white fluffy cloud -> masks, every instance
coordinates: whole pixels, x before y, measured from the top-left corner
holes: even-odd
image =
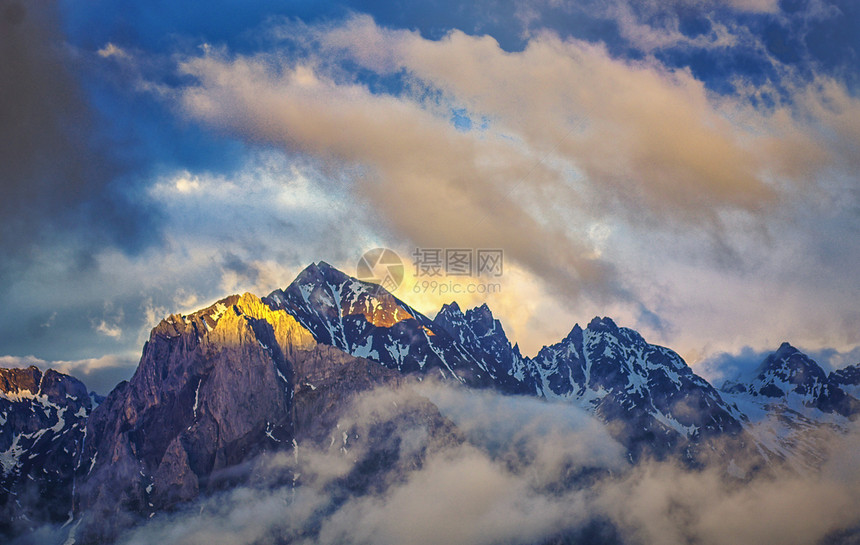
[[[832,80],[803,85],[788,79],[780,83],[792,92],[770,108],[753,108],[747,97],[767,91],[738,80],[739,96],[715,95],[687,71],[669,69],[650,56],[637,62],[615,58],[601,46],[537,31],[521,51],[505,52],[493,38],[454,31],[439,40],[428,40],[415,32],[383,28],[367,16],[357,16],[337,25],[277,27],[272,34],[305,47],[241,55],[216,49],[182,60],[181,71],[197,79],[176,97],[187,115],[248,139],[308,157],[341,174],[334,184],[370,215],[351,221],[407,253],[410,247],[503,247],[506,261],[542,287],[542,294],[531,317],[562,301],[563,330],[596,314],[615,314],[621,322],[696,359],[717,351],[737,350],[747,344],[763,350],[785,339],[813,348],[833,346],[846,351],[857,344],[856,313],[847,302],[858,289],[827,255],[815,255],[856,229],[857,186],[850,174],[856,157],[859,102]],[[557,331],[518,328],[519,340],[531,350],[556,339]],[[398,91],[361,82],[353,70],[356,65],[380,78],[398,79]],[[857,243],[842,239],[840,259],[846,266],[860,259]],[[513,322],[528,322],[509,305],[496,313]],[[450,121],[454,111],[472,121],[467,131]],[[812,310],[819,325],[812,331],[803,314]],[[352,257],[334,263],[350,271]],[[595,224],[608,234],[595,242]]]

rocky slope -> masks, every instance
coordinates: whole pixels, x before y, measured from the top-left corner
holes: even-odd
[[[91,400],[84,385],[76,379],[50,370],[43,373],[35,366],[24,369],[0,369],[0,540],[28,531],[45,522],[61,523],[71,517],[76,468],[85,439],[85,426],[92,407]]]
[[[542,392],[532,368],[528,365],[528,361],[522,356],[517,346],[510,343],[499,320],[495,319],[487,304],[463,312],[455,301],[442,307],[432,322],[437,325],[477,360],[492,380],[494,388],[507,393],[533,394],[541,396]]]
[[[853,397],[860,399],[860,364],[855,365],[851,365],[835,371],[830,375],[830,379],[835,386],[837,386],[845,392]]]
[[[249,294],[229,297],[190,316],[173,315],[160,323],[151,333],[138,368],[131,380],[118,386],[94,412],[87,425],[88,442],[83,454],[86,467],[77,493],[76,511],[82,513],[84,522],[77,535],[85,542],[110,540],[117,530],[153,513],[169,509],[200,494],[228,486],[236,476],[234,469],[264,452],[291,446],[298,429],[310,434],[315,415],[333,404],[331,390],[349,388],[360,390],[392,378],[374,363],[352,357],[334,348],[316,343],[308,331],[286,312],[272,309],[255,296]],[[115,521],[114,525],[103,524],[105,520]]]
[[[616,423],[616,436],[631,449],[632,454],[664,455],[717,436],[736,438],[743,434],[743,427],[714,388],[697,374],[674,352],[666,348],[649,344],[636,331],[618,327],[609,318],[595,318],[585,329],[575,326],[568,336],[559,343],[542,349],[533,360],[545,397],[567,399],[593,412],[604,421]]]

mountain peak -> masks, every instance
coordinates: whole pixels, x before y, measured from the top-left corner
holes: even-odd
[[[303,269],[296,278],[293,283],[298,283],[317,282],[324,279],[328,280],[339,281],[346,279],[349,276],[324,261],[313,262]]]
[[[839,384],[860,385],[860,364],[850,365],[832,372],[831,375]]]
[[[771,371],[782,369],[794,369],[807,368],[817,370],[824,373],[820,366],[807,355],[787,342],[783,342],[776,351],[765,358],[758,370],[759,375]]]
[[[618,329],[617,325],[615,323],[611,318],[607,317],[594,317],[588,325],[587,328],[591,330],[597,330],[614,331]]]
[[[78,379],[58,372],[52,369],[47,369],[44,373],[34,365],[24,368],[0,368],[0,394],[8,399],[20,400],[34,398],[38,396],[46,396],[50,402],[64,402],[66,394],[77,400],[82,400],[87,397],[86,387]]]
[[[777,350],[765,358],[757,370],[756,375],[752,383],[752,391],[769,398],[783,398],[787,396],[799,395],[803,404],[807,406],[813,406],[819,403],[819,398],[826,394],[827,376],[823,369],[808,356],[788,343],[784,341]]]
[[[17,394],[26,391],[34,395],[38,392],[42,376],[41,372],[36,366],[32,365],[26,368],[0,368],[0,393],[9,394]]]
[[[582,333],[583,331],[580,325],[577,322],[573,327],[566,337],[565,337],[564,341],[569,341],[572,339],[581,341],[582,337]]]
[[[361,347],[369,354],[375,350],[368,343],[372,328],[389,328],[407,320],[417,320],[422,327],[429,328],[431,321],[416,312],[381,286],[354,278],[321,260],[305,268],[288,287],[273,292],[262,300],[273,309],[282,309],[295,316],[300,323],[311,332],[317,341],[334,346],[350,353]],[[427,334],[434,335],[433,329],[426,329]]]
[[[443,304],[437,315],[447,316],[445,315],[458,316],[462,316],[463,314],[461,309],[456,301],[452,301],[451,303]]]
[[[781,343],[779,347],[776,351],[774,355],[780,358],[789,357],[795,354],[799,354],[803,355],[801,351],[795,347],[790,344],[790,343],[786,341]]]
[[[487,304],[485,303],[477,307],[472,308],[465,313],[466,319],[473,324],[480,324],[485,328],[491,330],[494,328],[495,319],[492,312]]]

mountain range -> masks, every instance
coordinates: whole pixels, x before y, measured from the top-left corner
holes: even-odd
[[[826,441],[817,441],[817,432],[845,430],[860,412],[860,365],[828,373],[806,355],[785,342],[750,375],[717,388],[698,375],[673,350],[650,344],[635,330],[617,326],[609,317],[595,318],[584,328],[576,324],[565,338],[530,357],[523,356],[486,304],[464,312],[456,303],[446,304],[432,320],[379,286],[362,282],[323,262],[307,266],[290,285],[261,298],[252,294],[232,295],[190,315],[169,315],[152,330],[135,374],[102,398],[90,394],[79,380],[47,369],[0,369],[0,538],[38,543],[39,529],[49,525],[61,543],[112,543],[124,532],[159,514],[173,512],[200,497],[209,496],[254,478],[254,461],[280,452],[297,453],[301,445],[319,445],[355,456],[353,469],[338,477],[342,489],[361,494],[390,485],[394,468],[420,465],[430,450],[465,441],[463,432],[429,399],[416,395],[391,415],[365,426],[341,426],[350,401],[358,394],[381,388],[395,390],[423,381],[437,381],[470,391],[490,391],[519,398],[540,399],[553,406],[572,405],[597,418],[622,447],[629,465],[644,460],[673,459],[693,469],[718,459],[726,473],[740,480],[778,465],[798,471],[813,469],[826,457]],[[410,450],[392,429],[424,429],[422,448]],[[289,473],[281,478],[295,485],[302,477]],[[587,476],[576,474],[569,487]]]

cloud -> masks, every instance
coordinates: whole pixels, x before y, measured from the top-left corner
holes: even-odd
[[[860,365],[860,346],[856,346],[849,350],[839,351],[831,348],[815,351],[810,351],[809,355],[827,371],[836,370],[851,365]]]
[[[0,244],[6,257],[0,269],[5,289],[13,271],[28,263],[33,246],[59,240],[81,246],[84,252],[105,244],[137,252],[152,239],[141,237],[142,231],[151,229],[152,211],[128,198],[134,192],[128,185],[126,168],[100,139],[100,122],[78,80],[84,63],[64,41],[54,3],[36,3],[7,0],[0,3],[0,78],[4,83],[0,91],[0,173],[4,196],[0,205]]]
[[[744,482],[725,480],[718,467],[709,467],[702,471],[681,470],[669,463],[643,463],[617,481],[605,481],[597,498],[598,510],[603,510],[619,524],[625,538],[635,542],[676,544],[693,542],[710,545],[738,543],[786,543],[797,544],[816,543],[842,536],[855,536],[860,519],[858,504],[857,442],[860,435],[856,425],[846,433],[818,439],[830,445],[827,460],[817,468],[802,474],[779,471],[758,475]]]
[[[357,396],[345,409],[331,431],[332,441],[299,442],[296,449],[261,458],[253,466],[254,483],[203,499],[175,515],[158,515],[119,542],[131,544],[167,539],[174,543],[250,543],[268,539],[293,540],[300,543],[439,543],[486,544],[504,542],[528,543],[547,538],[579,525],[588,512],[583,494],[546,491],[569,471],[582,469],[581,462],[593,467],[617,464],[614,451],[607,457],[600,447],[587,460],[582,457],[589,447],[565,450],[576,441],[613,442],[594,429],[590,418],[574,407],[551,406],[496,394],[451,390],[450,386],[426,383],[394,390],[383,388]],[[491,438],[500,419],[492,413],[510,405],[512,416],[527,427],[516,432],[510,427],[490,442],[500,446],[489,451],[481,444],[462,443],[446,428],[435,428],[439,423],[422,395],[429,393],[442,402],[442,414],[468,418],[469,435]],[[372,457],[379,444],[395,445],[398,455],[381,466]],[[356,476],[365,478],[374,492],[367,493],[354,487]],[[554,410],[563,414],[560,428],[547,420]],[[563,465],[547,462],[567,454],[576,463]],[[506,439],[512,431],[519,436],[515,443],[506,445]]]
[[[450,124],[414,102],[387,95],[376,95],[362,85],[339,83],[307,64],[281,66],[277,72],[268,70],[276,58],[229,58],[215,54],[186,60],[183,70],[199,79],[200,85],[187,88],[180,99],[189,115],[257,139],[263,139],[323,160],[369,170],[354,183],[363,205],[384,220],[387,228],[423,247],[499,247],[503,240],[511,257],[544,272],[575,291],[584,286],[600,287],[612,284],[612,271],[599,261],[588,259],[582,244],[567,237],[559,226],[547,231],[518,207],[511,193],[518,181],[549,175],[545,167],[509,141],[497,138],[482,140],[457,132]]]
[[[813,543],[859,524],[857,456],[858,427],[823,440],[830,445],[827,463],[801,475],[776,467],[743,480],[727,477],[727,459],[715,460],[703,470],[684,469],[671,462],[646,461],[631,468],[600,447],[605,433],[590,427],[601,425],[575,408],[478,392],[466,392],[438,385],[423,385],[417,390],[438,404],[443,414],[453,419],[466,436],[468,444],[439,452],[382,496],[359,497],[348,502],[323,524],[318,543],[400,543],[410,534],[412,542],[437,542],[441,534],[445,541],[464,543],[537,543],[556,535],[574,534],[592,520],[611,520],[624,543]],[[551,485],[562,481],[558,465],[544,463],[550,456],[568,455],[582,464],[614,469],[597,479],[559,491]],[[509,456],[515,451],[521,457],[516,464]],[[531,449],[543,452],[535,456],[523,453]],[[551,416],[561,426],[546,425]]]
[[[529,489],[525,481],[516,477],[478,451],[464,447],[430,459],[423,469],[410,475],[404,484],[397,487],[384,498],[361,498],[351,502],[324,523],[320,532],[319,543],[368,543],[391,544],[402,543],[431,544],[436,543],[489,544],[509,541],[524,542],[551,536],[559,527],[572,523],[571,516],[580,505],[555,500],[537,495]]]
[[[734,381],[752,377],[752,373],[759,367],[770,352],[757,351],[746,345],[737,353],[722,353],[710,356],[696,366],[696,372],[716,387],[720,387],[726,380]]]
[[[155,179],[140,204],[160,209],[163,231],[158,244],[135,256],[109,246],[89,253],[78,264],[80,249],[74,245],[43,244],[29,251],[27,272],[12,277],[0,303],[20,311],[0,316],[0,344],[7,353],[20,356],[32,354],[46,360],[77,360],[118,352],[138,354],[152,327],[172,312],[190,313],[230,294],[249,291],[262,296],[289,283],[308,263],[322,259],[334,263],[346,263],[348,273],[367,244],[368,228],[342,229],[342,218],[347,216],[364,223],[365,213],[337,191],[328,190],[333,181],[304,160],[274,152],[253,153],[239,169],[226,175],[208,171],[168,170]],[[184,184],[200,186],[197,191],[181,192],[176,188]],[[103,320],[102,332],[96,330]],[[104,307],[107,299],[113,307]]]
[[[628,477],[608,485],[599,496],[600,509],[606,509],[620,525],[626,538],[633,542],[677,544],[693,542],[707,544],[756,543],[784,543],[801,544],[818,542],[834,531],[854,525],[860,520],[860,513],[856,508],[856,482],[842,482],[825,479],[787,476],[779,479],[761,478],[742,485],[727,484],[717,471],[692,472],[679,470],[667,464],[636,468]]]
[[[544,32],[531,39],[522,52],[505,52],[490,36],[475,37],[454,30],[440,41],[427,40],[411,32],[379,28],[368,17],[358,17],[337,28],[319,33],[322,45],[381,73],[405,70],[431,89],[440,90],[472,111],[491,118],[495,129],[510,131],[535,153],[548,153],[565,161],[584,176],[588,188],[609,193],[613,200],[634,200],[640,214],[644,205],[664,218],[679,217],[696,225],[712,218],[720,208],[754,211],[773,202],[778,194],[767,178],[769,173],[791,171],[780,154],[797,148],[793,139],[800,139],[809,154],[818,147],[795,128],[736,103],[710,95],[702,83],[685,70],[672,70],[652,60],[633,62],[611,56],[604,47]],[[545,181],[558,186],[563,178],[552,172]],[[741,113],[749,118],[744,125],[732,121]],[[541,176],[528,180],[530,186],[540,186]],[[360,48],[346,48],[360,42]]]
[[[730,120],[731,109],[711,100],[703,85],[685,71],[671,71],[652,63],[634,63],[612,58],[603,47],[544,33],[532,39],[522,52],[505,52],[491,37],[472,37],[455,30],[439,41],[427,40],[413,32],[382,29],[367,17],[356,17],[337,27],[289,28],[320,47],[316,53],[294,59],[268,54],[240,56],[219,52],[185,60],[181,69],[199,82],[184,89],[179,100],[190,117],[335,164],[368,170],[349,188],[380,216],[391,231],[423,247],[504,247],[509,257],[556,288],[565,297],[575,299],[584,291],[594,300],[636,300],[617,275],[616,265],[596,251],[588,229],[607,217],[598,210],[625,211],[620,218],[639,226],[687,224],[721,236],[723,210],[739,210],[753,215],[776,202],[778,193],[767,174],[774,171],[793,173],[782,157],[794,141],[781,135],[761,114],[755,117],[762,124],[750,132]],[[375,92],[333,68],[331,58],[356,62],[383,77],[405,74],[406,93]],[[491,120],[487,129],[462,132],[449,122],[451,107],[462,107],[471,115]]]
[[[108,324],[105,320],[101,320],[95,327],[96,331],[106,336],[118,339],[122,336],[122,329],[118,325],[112,324]]]
[[[264,457],[247,468],[254,482],[192,503],[173,515],[158,515],[131,532],[120,543],[254,543],[268,540],[315,544],[344,543],[544,543],[553,539],[594,540],[596,531],[609,542],[720,545],[734,543],[813,543],[856,527],[860,520],[856,428],[825,441],[831,446],[828,461],[810,473],[798,474],[777,468],[741,480],[727,476],[725,459],[699,470],[684,469],[671,462],[645,461],[633,467],[606,452],[605,433],[592,428],[601,425],[574,407],[426,383],[394,390],[382,389],[363,394],[345,409],[332,433],[332,443],[299,442],[297,449]],[[437,402],[442,414],[454,420],[466,441],[434,442],[434,432],[402,417],[422,402],[419,392]],[[375,425],[387,431],[374,439],[399,446],[400,455],[383,465],[363,465]],[[574,468],[604,468],[578,480],[563,471],[565,466],[546,461],[569,455]],[[370,468],[371,493],[347,485],[350,474]]]
[[[824,296],[832,301],[820,345],[854,343],[846,326],[852,319],[839,290],[855,291],[839,271],[860,259],[857,246],[848,241],[858,196],[850,173],[855,150],[854,118],[860,107],[836,80],[807,81],[787,67],[778,87],[736,77],[737,94],[717,94],[687,68],[672,68],[651,55],[631,61],[612,53],[606,46],[535,30],[520,50],[506,51],[490,36],[472,36],[454,29],[435,41],[411,31],[384,28],[360,14],[338,23],[277,25],[270,33],[288,45],[242,56],[223,48],[182,60],[180,70],[195,80],[175,96],[187,116],[251,141],[272,144],[341,173],[336,186],[368,214],[356,224],[369,225],[385,247],[504,247],[506,261],[546,286],[544,304],[560,299],[567,305],[565,321],[590,319],[573,311],[588,308],[632,316],[629,323],[688,354],[740,349],[730,337],[738,333],[736,313],[751,317],[743,327],[756,331],[756,349],[765,350],[768,335],[804,341],[813,334],[790,316]],[[723,25],[711,46],[737,39],[745,47],[764,48],[751,33]],[[717,345],[706,346],[710,319],[702,320],[704,307],[733,318],[720,320]],[[839,239],[842,247],[796,268],[796,254],[824,249]],[[767,306],[778,308],[785,329],[772,328],[761,317]],[[825,266],[832,286],[811,287],[808,277]],[[451,120],[453,113],[476,121],[468,131]],[[769,106],[753,97],[772,96]],[[753,280],[772,278],[766,287]],[[543,343],[556,340],[545,333]]]
[[[609,434],[604,425],[580,408],[564,402],[556,403],[529,397],[505,396],[490,392],[465,390],[426,381],[416,388],[417,393],[426,397],[467,436],[470,442],[495,457],[504,458],[512,451],[516,451],[527,460],[530,469],[543,480],[543,486],[558,481],[565,470],[569,470],[571,466],[581,468],[593,465],[618,470],[626,467],[623,449]]]
[[[523,52],[507,53],[491,37],[472,37],[455,30],[439,41],[427,40],[411,32],[379,28],[367,17],[356,17],[340,27],[317,32],[324,51],[342,55],[384,75],[404,70],[430,89],[448,93],[447,98],[493,120],[493,129],[512,132],[527,149],[514,151],[560,155],[597,187],[608,185],[616,199],[627,193],[665,214],[690,214],[689,221],[712,216],[711,208],[725,206],[753,210],[772,201],[775,192],[764,176],[768,168],[777,168],[782,159],[771,155],[772,166],[757,161],[754,145],[775,144],[780,140],[760,139],[729,122],[719,103],[712,103],[702,84],[683,71],[670,71],[654,63],[634,63],[612,58],[604,48],[575,40],[562,40],[546,32],[532,39]],[[355,99],[365,91],[362,87],[341,85],[321,78],[310,66],[298,66],[293,77],[274,79],[264,68],[254,73],[258,85],[271,89],[281,86],[287,96],[295,90],[287,84],[309,78],[330,92],[319,100],[338,101],[337,89],[349,87]],[[431,125],[422,103],[409,96],[383,100],[369,93],[362,97],[380,109],[412,111],[417,119]],[[223,118],[200,103],[208,85],[206,81],[186,95],[186,105],[196,116]],[[189,65],[202,69],[203,64],[223,75],[249,66],[248,59],[222,60],[215,63],[198,60]],[[549,168],[545,175],[513,180],[539,186],[541,181],[557,186],[564,178]],[[278,137],[248,120],[241,128],[278,141]],[[346,159],[361,157],[385,165],[386,157],[375,158],[357,150],[342,152]],[[313,153],[322,143],[304,142],[300,130],[290,137]],[[378,133],[386,126],[372,122],[373,117],[355,120],[362,129],[375,125]],[[296,120],[288,116],[278,123],[287,131]],[[758,115],[759,129],[767,129],[766,119]],[[318,126],[318,137],[332,130]],[[229,92],[226,78],[218,89]],[[415,138],[429,138],[427,131]],[[254,110],[267,108],[262,102]],[[455,177],[450,171],[442,179]]]
[[[726,6],[726,5],[739,11],[758,13],[765,12],[767,13],[779,11],[779,4],[778,0],[671,0],[667,2],[662,2],[651,0],[647,0],[641,3],[652,9],[668,6],[672,8],[683,7],[698,10],[712,10]],[[617,2],[620,3],[631,3],[629,2]]]
[[[320,497],[309,489],[293,490],[285,487],[271,490],[242,488],[240,487],[209,501],[201,502],[197,513],[186,512],[179,516],[166,516],[157,518],[117,543],[128,545],[141,545],[156,542],[166,542],[178,545],[187,545],[207,543],[213,545],[241,545],[258,543],[262,540],[297,538],[299,533],[290,529],[294,526],[300,528],[314,513],[316,508],[324,506],[325,497]]]

